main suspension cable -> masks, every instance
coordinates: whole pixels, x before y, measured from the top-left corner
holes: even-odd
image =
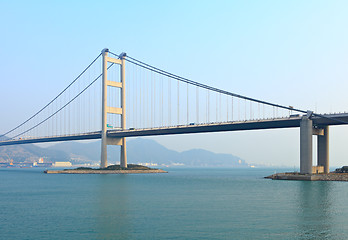
[[[307,114],[308,111],[303,110],[272,103],[248,97],[230,92],[220,89],[203,84],[196,82],[191,80],[171,73],[155,67],[151,65],[145,63],[132,57],[127,55],[128,56],[124,59],[127,61],[141,67],[157,73],[174,79],[180,81],[187,83],[213,91],[234,97],[251,101],[267,105],[284,109],[292,111],[296,111],[298,112]],[[313,116],[320,117],[328,119],[345,124],[348,124],[348,122],[330,117],[322,114],[318,114],[313,112],[312,113]],[[116,54],[111,52],[110,53],[118,57],[120,56]]]
[[[32,119],[39,114],[50,105],[58,98],[71,86],[89,69],[97,60],[102,54],[101,52],[83,71],[62,91],[53,99],[36,113],[33,115],[28,119],[16,127],[5,133],[1,135],[0,136],[0,137],[5,136],[10,133],[14,131],[28,122]]]
[[[220,89],[196,82],[191,80],[171,73],[160,69],[136,59],[129,56],[128,56],[124,59],[127,61],[141,67],[157,73],[183,82],[188,83],[192,85],[197,86],[213,91],[227,95],[228,95],[240,98],[247,100],[264,104],[289,110],[297,111],[298,112],[307,113],[307,111],[299,109],[297,109],[268,102],[248,97],[230,92]],[[118,56],[118,55],[111,52],[110,53],[116,56]]]
[[[91,86],[103,75],[102,73],[97,77],[87,86],[79,93],[73,98],[63,106],[52,114],[37,124],[31,128],[11,138],[12,139],[13,139],[26,133],[42,124],[51,118],[55,115],[62,110],[77,98]],[[111,68],[114,64],[113,62],[107,69],[107,70]]]

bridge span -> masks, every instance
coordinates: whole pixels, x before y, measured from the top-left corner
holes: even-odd
[[[187,79],[152,66],[122,53],[118,55],[111,52],[107,49],[103,49],[101,53],[62,91],[51,101],[25,121],[0,136],[0,146],[37,143],[82,140],[101,139],[101,167],[107,167],[107,145],[121,145],[120,165],[127,168],[126,138],[133,137],[179,134],[185,134],[256,130],[300,127],[300,173],[329,172],[329,126],[336,125],[348,124],[348,113],[330,114],[318,114],[305,110],[297,109],[292,106],[285,106],[244,96]],[[312,135],[318,135],[318,166],[312,166]]]
[[[167,127],[137,129],[115,130],[107,130],[107,136],[111,138],[138,137],[166,135],[191,134],[196,133],[228,132],[233,131],[260,130],[272,129],[289,128],[300,127],[302,116],[295,116],[286,118],[253,120],[229,122],[202,124],[182,125]],[[4,141],[0,141],[0,146],[4,146],[24,144],[35,143],[43,143],[52,142],[69,141],[86,140],[101,139],[101,131],[87,133],[67,135],[63,136],[55,136],[36,138],[29,138],[13,139]],[[323,115],[327,118],[313,116],[312,120],[314,129],[319,129],[326,126],[335,125],[343,125],[343,122],[348,122],[348,113],[339,113],[335,114],[329,114]]]

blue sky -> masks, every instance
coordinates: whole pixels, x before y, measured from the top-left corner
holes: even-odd
[[[130,55],[151,64],[197,81],[233,92],[285,105],[292,105],[298,108],[316,110],[320,112],[339,112],[348,111],[347,87],[348,65],[347,1],[163,1],[0,1],[0,90],[1,133],[24,120],[71,82],[76,75],[105,47],[117,52],[126,52]],[[172,149],[183,150],[194,148],[204,148],[216,152],[230,153],[241,156],[248,162],[292,165],[299,165],[299,137],[297,129],[209,134],[181,136],[153,137],[159,142]],[[330,138],[331,161],[332,165],[343,165],[348,158],[346,147],[347,127],[332,127]]]

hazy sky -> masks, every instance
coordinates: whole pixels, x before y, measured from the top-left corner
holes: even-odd
[[[348,1],[184,1],[73,1],[0,1],[0,91],[1,133],[21,122],[40,108],[73,80],[90,61],[105,47],[118,53],[123,52],[156,66],[197,81],[233,92],[277,103],[320,112],[339,112],[348,111],[348,31]],[[237,155],[249,162],[294,166],[299,164],[299,129],[277,130],[153,137],[157,141],[172,149],[180,151],[193,148],[204,148],[212,151]],[[348,127],[332,127],[330,134],[330,149],[331,165],[348,165],[347,137]]]

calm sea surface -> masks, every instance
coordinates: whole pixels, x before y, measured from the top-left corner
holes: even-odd
[[[348,182],[324,182],[274,181],[261,178],[275,172],[270,169],[170,169],[168,174],[114,175],[58,175],[42,174],[43,169],[0,169],[0,239],[209,239],[348,239]]]

